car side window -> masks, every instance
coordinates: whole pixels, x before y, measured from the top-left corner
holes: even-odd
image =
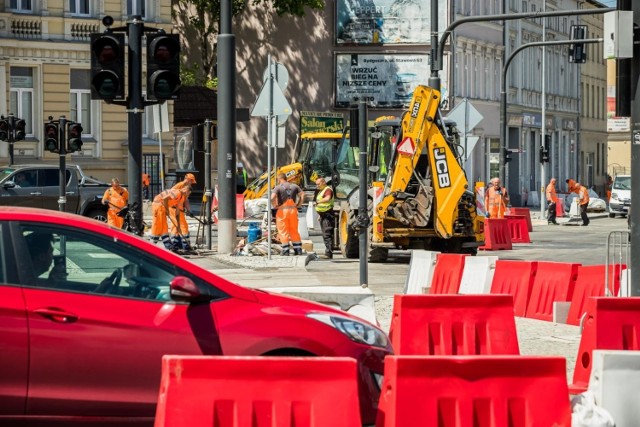
[[[40,186],[45,187],[50,187],[59,186],[59,175],[60,171],[56,169],[40,169]],[[71,174],[68,169],[66,172],[66,182],[68,186]]]
[[[115,239],[111,239],[95,234],[91,234],[75,229],[27,224],[20,226],[20,232],[26,243],[31,261],[36,286],[58,290],[147,300],[170,301],[169,284],[175,276],[185,274],[172,265],[160,263],[152,257]]]
[[[37,171],[33,170],[23,170],[18,172],[13,176],[13,180],[16,186],[20,188],[28,188],[37,186]]]

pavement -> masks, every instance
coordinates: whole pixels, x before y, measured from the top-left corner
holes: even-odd
[[[199,255],[186,257],[196,264],[242,286],[257,288],[307,287],[316,293],[324,287],[345,286],[360,286],[360,279],[359,260],[348,260],[335,253],[333,260],[321,260],[313,253],[297,256],[284,257],[273,253],[270,260],[265,256],[236,256],[228,254],[219,254],[214,250],[198,249]],[[524,318],[515,318],[521,355],[552,355],[565,357],[567,362],[567,372],[568,382],[572,383],[573,371],[580,341],[580,328],[575,326]],[[391,319],[394,294],[402,293],[408,271],[410,258],[405,251],[400,251],[396,254],[391,250],[389,263],[381,264],[367,264],[368,283],[364,285],[374,293],[377,322],[383,330],[388,331]],[[555,227],[547,225],[546,219],[540,217],[540,211],[531,210],[532,223],[534,227],[543,230]],[[318,231],[309,231],[314,242],[314,250],[321,254],[324,248]],[[574,218],[560,217],[557,222],[566,226],[577,225],[582,221]],[[608,217],[607,212],[599,214],[594,213],[588,214],[591,220]],[[218,232],[214,226],[214,242]],[[243,230],[239,228],[239,235],[243,235]],[[498,255],[494,252],[488,255]]]

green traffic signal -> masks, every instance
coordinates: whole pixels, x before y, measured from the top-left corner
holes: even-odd
[[[22,119],[18,119],[15,123],[14,128],[14,141],[20,141],[25,139],[26,133],[26,121]]]
[[[45,149],[50,152],[55,153],[59,153],[59,131],[58,124],[50,122],[50,123],[45,124]]]
[[[178,35],[174,34],[160,34],[147,35],[147,94],[149,98],[154,98],[160,100],[177,99],[181,84],[180,77],[180,40]]]
[[[92,99],[102,99],[107,100],[120,99],[124,99],[125,73],[124,65],[125,41],[124,34],[108,33],[103,34],[91,34],[91,91]]]
[[[9,137],[9,124],[8,120],[3,117],[1,118],[0,119],[0,141],[8,141]]]
[[[82,147],[83,143],[81,139],[83,128],[79,123],[75,123],[70,125],[68,131],[67,152],[73,152],[80,151]]]

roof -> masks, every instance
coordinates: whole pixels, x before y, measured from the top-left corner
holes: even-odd
[[[192,86],[183,86],[180,90],[179,98],[174,103],[174,126],[179,127],[186,127],[195,125],[199,123],[203,123],[205,119],[217,119],[217,92],[206,87]]]

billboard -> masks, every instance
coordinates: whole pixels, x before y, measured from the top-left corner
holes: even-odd
[[[336,27],[335,32],[337,45],[402,44],[430,44],[431,24],[431,12],[430,2],[414,0],[344,0],[336,0]],[[448,23],[448,0],[439,0],[438,32],[442,34]]]
[[[301,134],[312,132],[342,132],[344,127],[344,119],[342,113],[318,112],[300,111],[300,130]]]
[[[335,108],[346,108],[358,101],[364,100],[370,108],[407,108],[417,85],[427,85],[430,76],[429,55],[423,54],[369,54],[337,53],[335,57]],[[442,85],[443,90],[442,99],[446,100],[446,85],[444,79]],[[446,69],[440,76],[447,76]]]

